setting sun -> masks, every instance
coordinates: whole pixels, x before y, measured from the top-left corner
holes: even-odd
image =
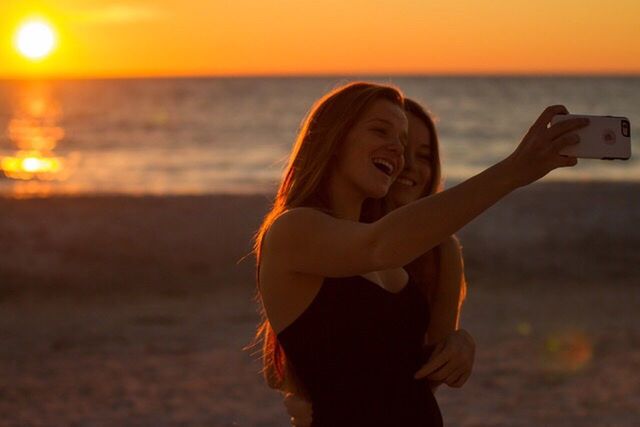
[[[19,29],[16,36],[16,47],[21,54],[30,59],[35,60],[44,58],[51,53],[55,46],[56,40],[55,34],[51,26],[46,22],[39,20],[33,20],[23,24]]]

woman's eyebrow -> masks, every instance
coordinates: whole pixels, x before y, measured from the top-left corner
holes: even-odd
[[[386,119],[382,118],[373,118],[368,120],[364,123],[374,122],[375,121],[382,122],[393,127],[395,127],[395,124],[392,122]]]

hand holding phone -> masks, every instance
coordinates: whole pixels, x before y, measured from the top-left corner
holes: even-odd
[[[580,142],[563,148],[559,153],[565,156],[569,156],[581,158],[603,159],[608,160],[619,159],[626,160],[630,158],[631,154],[630,129],[630,121],[625,117],[569,114],[560,114],[553,117],[551,121],[551,125],[572,118],[587,118],[590,120],[589,124],[585,127],[572,132],[580,137]]]

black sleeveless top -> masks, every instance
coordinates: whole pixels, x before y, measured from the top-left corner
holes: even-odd
[[[415,380],[412,375],[426,362],[433,348],[422,347],[429,322],[429,306],[412,279],[400,292],[392,293],[360,275],[346,278],[325,278],[318,293],[302,314],[278,334],[278,340],[285,352],[289,364],[308,391],[312,402],[314,427],[329,426],[333,427],[346,426],[442,426],[442,418],[436,401],[426,380]]]

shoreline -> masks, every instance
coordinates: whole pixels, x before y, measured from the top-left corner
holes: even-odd
[[[186,289],[207,289],[219,283],[253,284],[254,280],[254,259],[251,254],[252,238],[271,202],[269,195],[212,194],[163,196],[92,195],[21,199],[0,198],[0,249],[4,255],[0,260],[0,292],[5,295],[31,290],[109,292],[134,291],[181,292]],[[640,211],[636,204],[640,194],[640,184],[591,182],[586,183],[542,182],[515,191],[459,231],[468,280],[485,282],[523,281],[557,278],[591,281],[626,282],[640,281]]]
[[[5,191],[0,191],[0,201],[5,200],[59,199],[116,198],[148,199],[161,198],[172,199],[176,198],[239,197],[263,197],[269,199],[273,198],[276,191],[275,186],[273,191],[245,191],[219,190],[208,192],[192,192],[188,191],[168,193],[115,191],[97,192],[88,191],[39,193],[29,194],[15,194]],[[526,191],[531,188],[541,186],[580,186],[584,185],[600,187],[617,186],[640,189],[640,180],[612,180],[587,178],[581,179],[545,179],[530,185],[523,190]],[[450,179],[445,179],[446,190],[463,182],[465,179]],[[38,183],[47,183],[44,181],[34,181]]]

